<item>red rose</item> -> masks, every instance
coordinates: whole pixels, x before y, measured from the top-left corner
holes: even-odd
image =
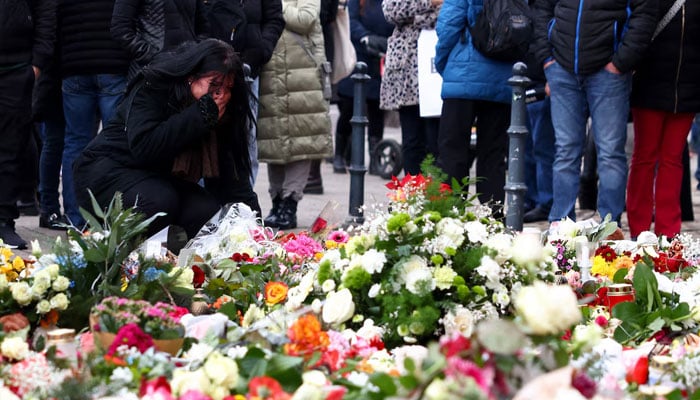
[[[206,276],[204,272],[201,268],[196,265],[194,265],[191,267],[194,274],[193,278],[192,283],[195,288],[201,288],[202,286],[205,281]]]

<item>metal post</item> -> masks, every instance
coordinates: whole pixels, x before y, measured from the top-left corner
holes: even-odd
[[[351,164],[349,168],[350,175],[349,215],[346,222],[350,224],[360,224],[364,222],[363,210],[364,200],[364,176],[367,170],[365,166],[365,129],[368,124],[368,120],[366,116],[366,83],[371,78],[367,74],[367,65],[363,62],[358,62],[351,77],[354,82],[353,115],[350,121],[352,126],[351,147]]]
[[[513,88],[511,115],[510,125],[507,131],[509,136],[508,172],[507,181],[505,186],[507,211],[505,225],[513,231],[522,231],[523,225],[524,198],[527,188],[524,182],[526,138],[529,132],[526,123],[527,113],[525,99],[525,90],[530,84],[530,79],[525,76],[527,69],[525,63],[519,62],[513,66],[513,76],[507,81]]]

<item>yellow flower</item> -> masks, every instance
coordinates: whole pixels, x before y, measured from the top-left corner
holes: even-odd
[[[594,275],[603,276],[608,278],[612,280],[616,271],[611,265],[611,264],[606,262],[603,257],[598,255],[593,258],[593,264],[591,268],[591,274]]]
[[[0,258],[1,256],[4,260],[8,260],[13,256],[14,256],[13,252],[8,248],[3,246],[1,247],[0,248]]]
[[[265,287],[264,293],[265,295],[265,301],[268,306],[271,306],[279,303],[285,300],[287,296],[288,291],[288,287],[285,283],[281,282],[268,282]]]
[[[25,264],[23,259],[20,257],[15,257],[12,262],[15,271],[20,272],[25,268]]]
[[[633,267],[634,263],[632,259],[628,256],[624,255],[618,257],[614,260],[612,264],[616,271],[620,269],[625,269],[629,270]]]

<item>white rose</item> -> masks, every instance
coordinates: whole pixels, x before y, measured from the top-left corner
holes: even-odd
[[[70,285],[70,280],[67,278],[63,276],[58,276],[54,281],[52,285],[52,289],[55,291],[60,292],[65,291]]]
[[[311,304],[312,311],[316,314],[322,313],[321,312],[323,307],[323,303],[317,298],[313,300]]]
[[[487,280],[486,286],[490,288],[494,285],[498,283],[500,279],[500,275],[501,267],[498,263],[488,256],[483,256],[481,260],[481,264],[476,268],[476,272]]]
[[[531,332],[537,335],[550,335],[559,334],[581,320],[582,316],[578,306],[576,296],[568,285],[548,285],[539,281],[530,286],[524,287],[519,291],[515,300],[516,313],[521,316]]]
[[[402,269],[401,278],[405,284],[407,290],[414,294],[419,294],[426,289],[429,291],[435,290],[435,284],[431,271],[428,267],[425,259],[417,255],[412,255],[400,264]]]
[[[498,253],[493,257],[495,261],[501,264],[510,258],[511,244],[512,244],[513,236],[509,234],[503,233],[496,233],[488,237],[484,244],[491,249],[495,250]]]
[[[177,274],[182,271],[177,277],[174,283],[175,287],[188,288],[193,288],[192,283],[194,276],[194,272],[191,268],[187,268],[175,267],[167,275],[171,277]]]
[[[5,289],[9,287],[9,286],[6,275],[4,274],[0,274],[0,291],[4,291]]]
[[[12,295],[14,299],[20,306],[24,306],[28,304],[32,301],[32,292],[29,286],[26,282],[19,282],[10,286]]]
[[[29,351],[29,346],[27,342],[23,339],[19,337],[8,337],[10,338],[5,338],[0,346],[0,352],[3,356],[17,361],[22,360],[28,355]]]
[[[303,373],[302,377],[303,383],[310,384],[317,387],[321,387],[325,386],[328,382],[327,383],[326,375],[322,372],[318,370],[311,370]]]
[[[349,289],[345,288],[337,292],[329,293],[323,308],[322,318],[325,323],[332,324],[340,324],[352,318],[355,310],[355,305],[353,302],[352,295]]]
[[[540,235],[527,233],[525,234],[521,233],[515,237],[512,243],[512,259],[516,264],[521,265],[537,264],[543,260],[543,248],[539,236]]]
[[[473,243],[481,243],[485,241],[488,237],[488,233],[485,225],[478,221],[470,221],[465,224],[465,228],[469,241]]]
[[[206,374],[216,386],[222,386],[231,389],[238,383],[238,368],[236,362],[233,360],[228,358],[217,352],[213,352],[208,357],[203,367]]]
[[[36,309],[37,313],[41,314],[45,314],[49,312],[51,309],[51,305],[49,301],[47,300],[42,300],[38,303],[37,304]]]
[[[321,388],[307,383],[303,383],[300,387],[296,389],[296,390],[290,400],[322,400],[324,397]]]
[[[327,280],[323,282],[321,286],[323,291],[323,292],[327,293],[332,291],[334,290],[336,286],[335,281],[334,281],[331,279],[327,279]]]
[[[376,249],[370,249],[361,256],[361,264],[364,269],[371,274],[378,273],[382,271],[385,264],[387,260],[386,256],[384,252],[377,251]]]
[[[208,392],[210,385],[209,379],[204,372],[202,368],[192,372],[182,369],[176,369],[173,373],[173,377],[170,383],[172,392],[175,395],[181,395],[190,390],[194,390],[202,392]]]
[[[69,301],[67,297],[64,293],[60,293],[53,296],[50,300],[51,307],[60,311],[66,310],[69,304]]]
[[[474,317],[470,310],[461,305],[446,314],[443,318],[443,324],[445,328],[445,334],[448,336],[458,333],[464,337],[467,338],[471,337],[474,326]]]
[[[59,273],[59,265],[54,263],[51,264],[46,267],[46,268],[51,278],[51,279],[55,279],[58,277]]]
[[[368,297],[370,298],[374,298],[379,294],[381,287],[381,285],[377,283],[374,283],[370,288],[368,292]]]

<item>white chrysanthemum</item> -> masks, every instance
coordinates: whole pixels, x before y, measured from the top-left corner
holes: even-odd
[[[462,222],[456,219],[450,218],[443,218],[437,223],[435,228],[438,235],[445,237],[452,243],[451,247],[458,248],[463,242],[465,238],[464,236],[465,230]]]
[[[481,243],[485,242],[488,237],[488,233],[487,229],[485,225],[478,221],[470,221],[465,224],[465,228],[469,241],[473,243]]]
[[[414,294],[420,294],[422,290],[426,289],[430,291],[435,290],[435,285],[430,268],[427,266],[427,262],[424,258],[417,255],[412,255],[400,263],[401,273],[400,279],[405,283],[405,286],[408,291]]]
[[[484,245],[491,249],[495,250],[497,254],[493,257],[499,264],[504,262],[511,257],[511,248],[513,237],[512,235],[504,233],[496,233],[489,236],[484,243]]]
[[[454,278],[458,275],[451,267],[447,266],[442,266],[440,267],[436,267],[433,271],[433,275],[435,282],[437,288],[441,290],[446,290],[453,286]]]
[[[476,268],[476,272],[487,280],[486,285],[487,287],[491,288],[499,284],[500,278],[501,266],[489,256],[483,256],[480,265]]]
[[[520,234],[513,239],[511,252],[513,261],[519,265],[528,265],[540,263],[543,259],[544,255],[542,245],[538,235],[530,234]]]

